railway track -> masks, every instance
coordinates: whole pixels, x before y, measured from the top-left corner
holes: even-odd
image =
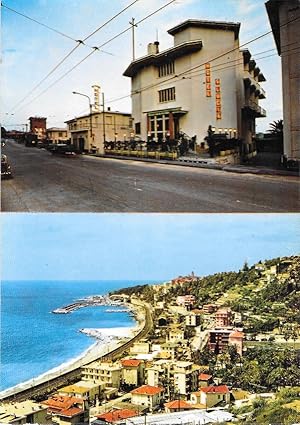
[[[37,399],[40,401],[45,399],[59,388],[68,385],[73,384],[81,378],[81,367],[78,367],[64,374],[63,374],[39,384],[33,385],[29,388],[22,390],[20,390],[10,395],[6,396],[0,398],[0,402],[9,402],[13,401],[16,402],[23,401],[27,399]],[[135,343],[146,336],[152,328],[153,324],[150,306],[143,303],[137,303],[136,305],[144,308],[145,318],[144,326],[134,337],[127,341],[122,345],[113,350],[109,353],[96,359],[97,360],[108,361],[106,360],[112,361],[117,359]],[[90,362],[85,364],[87,365],[91,363]]]

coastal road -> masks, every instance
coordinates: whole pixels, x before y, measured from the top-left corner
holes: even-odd
[[[10,180],[2,180],[2,211],[7,212],[205,212],[298,212],[299,180],[296,176],[272,176],[249,174],[242,174],[217,170],[156,163],[146,163],[137,161],[86,156],[77,156],[73,158],[54,156],[46,150],[26,147],[10,140],[3,149],[11,162],[14,178]]]

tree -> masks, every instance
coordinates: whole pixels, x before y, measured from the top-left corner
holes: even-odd
[[[283,133],[283,121],[281,118],[280,120],[276,120],[269,124],[270,128],[268,131],[273,134],[276,135],[282,135]]]

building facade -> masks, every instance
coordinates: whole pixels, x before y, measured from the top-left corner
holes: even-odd
[[[128,141],[133,136],[133,132],[131,114],[127,113],[115,112],[108,110],[104,112],[93,112],[90,114],[74,118],[74,119],[66,121],[71,137],[71,143],[74,145],[75,149],[81,152],[87,152],[103,154],[104,152],[104,141],[108,142],[113,141]]]
[[[55,143],[55,144],[68,141],[70,138],[70,134],[67,128],[63,128],[51,127],[46,130],[46,137],[51,143]]]
[[[282,71],[283,105],[283,120],[284,124],[283,128],[284,142],[284,154],[287,160],[296,160],[299,164],[300,158],[300,101],[299,97],[300,77],[300,57],[299,53],[300,27],[299,23],[300,13],[300,7],[299,0],[291,0],[287,1],[281,0],[270,0],[266,2],[266,6],[277,49],[278,53],[281,57]]]
[[[123,74],[131,78],[132,88],[132,110],[135,134],[145,140],[164,141],[170,139],[178,139],[183,132],[191,137],[196,136],[196,146],[204,146],[208,128],[211,124],[214,133],[222,133],[229,139],[243,139],[241,150],[247,155],[254,153],[255,119],[266,116],[266,112],[258,105],[260,99],[266,96],[259,83],[266,80],[247,49],[242,52],[239,48],[239,23],[205,21],[190,19],[170,29],[168,33],[174,37],[174,46],[159,53],[159,42],[149,43],[147,55],[132,62]]]
[[[46,138],[46,124],[47,118],[41,117],[31,117],[29,118],[30,126],[30,132],[36,135],[40,141]]]

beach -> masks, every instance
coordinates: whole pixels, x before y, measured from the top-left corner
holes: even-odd
[[[131,305],[132,309],[134,308],[136,322],[134,326],[130,327],[100,328],[88,328],[81,330],[82,332],[96,340],[90,347],[77,357],[66,362],[36,377],[6,389],[0,392],[0,400],[22,391],[51,380],[80,367],[108,354],[125,343],[128,340],[134,337],[141,329],[144,325],[144,316],[140,307],[141,306]]]

